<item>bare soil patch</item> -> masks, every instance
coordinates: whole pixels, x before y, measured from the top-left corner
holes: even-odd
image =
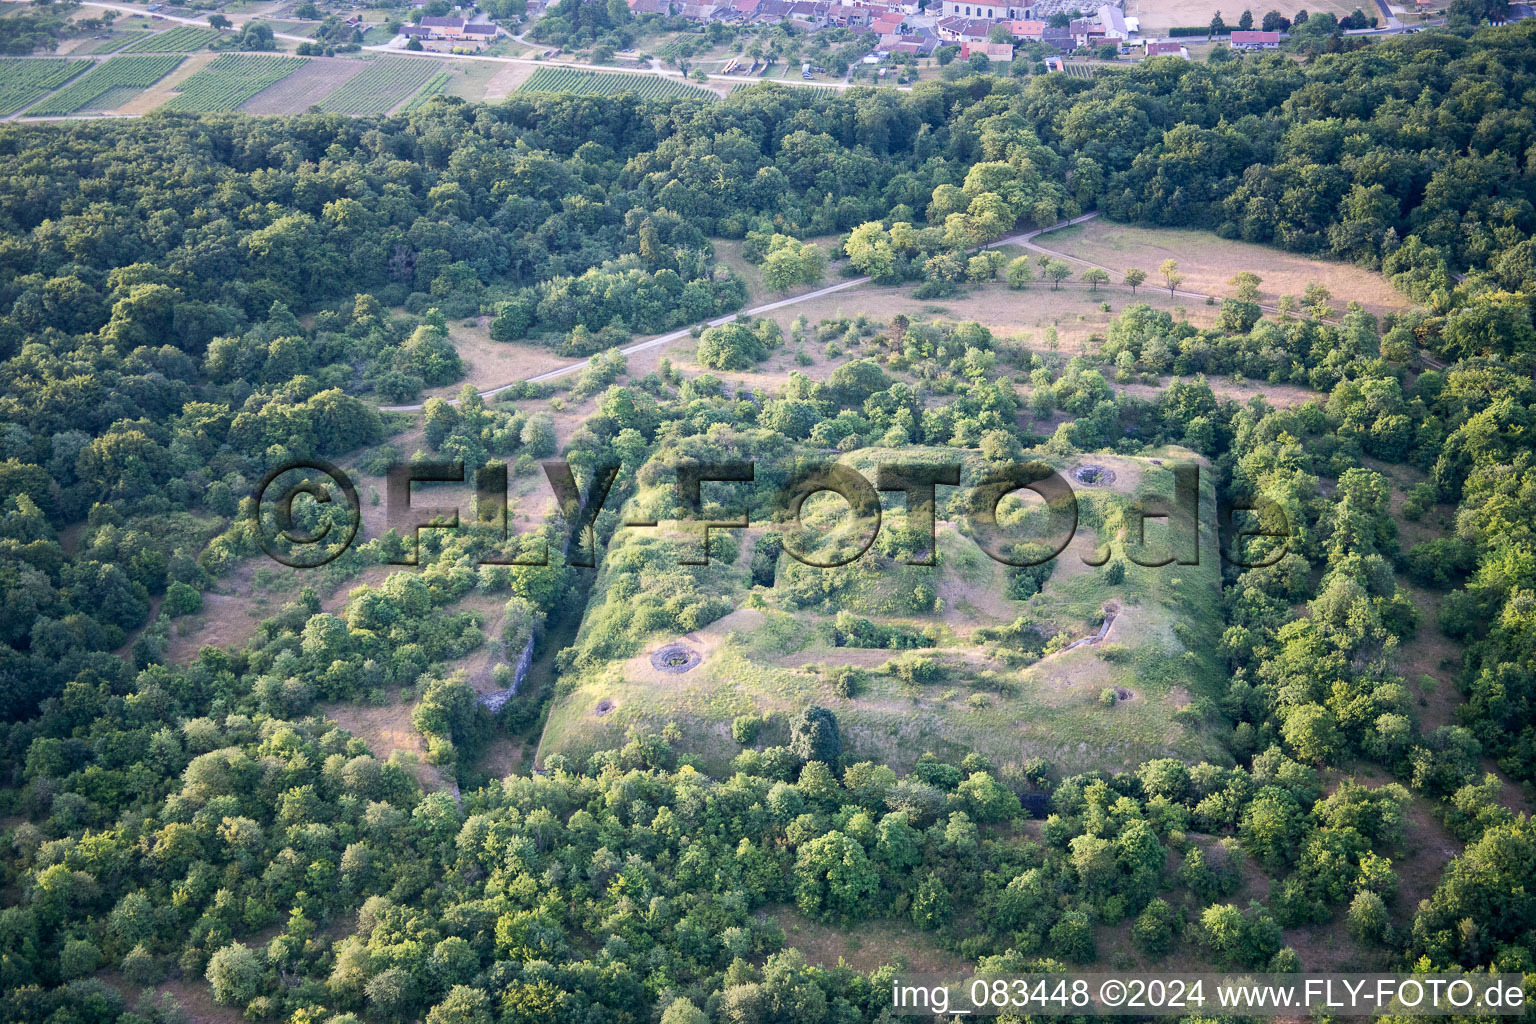
[[[348,80],[368,66],[365,61],[337,58],[314,58],[293,73],[247,100],[240,108],[242,112],[256,114],[287,114],[300,113],[319,102]]]
[[[535,65],[521,64],[506,64],[498,69],[486,84],[484,102],[494,103],[503,101],[527,79],[535,69]]]
[[[1421,730],[1429,732],[1442,726],[1456,724],[1456,711],[1464,701],[1452,677],[1462,657],[1462,648],[1441,633],[1438,626],[1439,608],[1444,599],[1443,594],[1414,586],[1400,579],[1398,585],[1419,611],[1422,619],[1416,636],[1399,647],[1397,660],[1398,668],[1411,692],[1420,699],[1416,710]]]
[[[976,628],[1012,622],[1019,615],[1020,603],[1007,598],[1008,567],[989,558],[983,565],[983,575],[975,582],[968,581],[962,572],[953,567],[947,567],[938,573],[938,594],[944,605],[946,622],[958,633],[968,633]]]
[[[1143,464],[1134,459],[1101,453],[1084,456],[1079,464],[1068,470],[1068,477],[1074,487],[1081,486],[1093,489],[1106,489],[1123,496],[1133,496],[1139,487],[1143,473]]]

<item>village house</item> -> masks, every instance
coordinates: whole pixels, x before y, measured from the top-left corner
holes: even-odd
[[[1236,30],[1231,33],[1230,42],[1234,48],[1248,50],[1277,49],[1280,43],[1280,33],[1275,31],[1250,31]]]
[[[1127,21],[1120,7],[1108,4],[1099,6],[1098,13],[1099,24],[1103,28],[1106,39],[1121,42],[1129,39],[1131,34]]]
[[[961,43],[961,59],[967,59],[975,54],[985,54],[991,62],[1009,63],[1014,59],[1014,48],[1012,44],[998,43],[975,43],[967,41]]]
[[[1047,26],[1041,33],[1041,43],[1063,52],[1072,48],[1074,44],[1073,38],[1068,27],[1064,26]]]
[[[869,8],[842,4],[833,4],[827,11],[827,22],[829,26],[842,27],[861,27],[869,25],[873,14]]]
[[[447,17],[424,17],[418,25],[427,31],[427,39],[457,39],[462,36],[464,27],[467,23],[466,19]]]
[[[500,33],[500,29],[480,15],[477,21],[454,17],[424,17],[418,25],[402,26],[401,35],[407,38],[479,42],[485,42],[495,39]]]
[[[811,0],[799,0],[789,5],[790,9],[786,19],[807,31],[811,31],[827,27],[827,14],[832,4],[824,2],[811,2]]]
[[[1147,41],[1145,45],[1147,58],[1159,56],[1174,56],[1189,59],[1188,49],[1177,41]]]
[[[937,33],[940,39],[951,42],[959,42],[968,41],[983,42],[988,40],[993,23],[984,21],[975,21],[962,18],[947,18],[938,22],[936,26]]]
[[[1030,20],[1015,20],[1010,23],[1010,33],[1016,39],[1037,42],[1041,40],[1048,24],[1044,21]]]
[[[903,55],[917,57],[927,57],[932,56],[937,47],[937,40],[934,36],[923,35],[902,37],[902,41],[895,43],[888,48],[893,55]]]
[[[1102,44],[1105,39],[1105,27],[1093,19],[1075,19],[1068,25],[1068,32],[1077,47],[1092,47]]]

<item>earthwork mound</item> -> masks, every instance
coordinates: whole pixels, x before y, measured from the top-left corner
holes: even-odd
[[[688,671],[697,666],[702,660],[700,653],[679,643],[674,643],[663,646],[652,654],[650,660],[653,667],[659,671],[671,674],[680,674]]]

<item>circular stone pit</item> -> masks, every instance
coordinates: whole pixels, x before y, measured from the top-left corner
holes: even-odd
[[[1091,486],[1106,486],[1113,483],[1116,478],[1115,473],[1106,467],[1098,465],[1085,465],[1076,469],[1073,473],[1073,477],[1077,482]]]
[[[660,648],[652,654],[650,660],[653,668],[663,673],[674,674],[685,673],[698,665],[702,660],[700,653],[680,643],[671,643]]]

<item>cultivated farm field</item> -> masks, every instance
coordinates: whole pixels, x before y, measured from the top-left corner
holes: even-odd
[[[90,45],[77,47],[73,52],[78,54],[99,55],[113,53],[132,43],[145,39],[151,34],[146,31],[133,31],[124,33],[114,33],[110,38],[94,40]]]
[[[190,25],[180,25],[164,32],[158,33],[133,43],[124,51],[130,53],[189,53],[202,49],[219,34],[214,30]]]
[[[452,76],[450,72],[443,71],[436,73],[406,105],[403,109],[407,112],[417,109],[422,106],[434,96],[442,94],[450,83]]]
[[[39,103],[29,113],[36,115],[62,115],[85,109],[108,110],[119,106],[140,90],[154,84],[175,69],[185,58],[175,54],[159,55],[119,56],[99,65],[75,82]]]
[[[167,110],[205,112],[234,110],[254,95],[291,74],[307,63],[307,59],[269,55],[256,56],[224,54],[184,83],[178,96],[163,106]]]
[[[257,114],[290,114],[303,112],[363,72],[366,66],[363,61],[343,58],[313,58],[307,64],[248,99],[239,109],[243,112]]]
[[[45,58],[41,59],[12,59],[0,60],[0,116],[9,116],[86,70],[91,61]]]
[[[714,92],[675,79],[658,76],[618,73],[607,73],[564,67],[558,68],[540,68],[519,87],[518,91],[542,91],[572,94],[609,96],[631,93],[643,99],[678,97],[714,97]]]
[[[370,62],[365,70],[350,79],[318,104],[323,111],[350,114],[371,114],[387,112],[409,97],[424,85],[442,73],[437,63],[433,60],[383,57]]]

